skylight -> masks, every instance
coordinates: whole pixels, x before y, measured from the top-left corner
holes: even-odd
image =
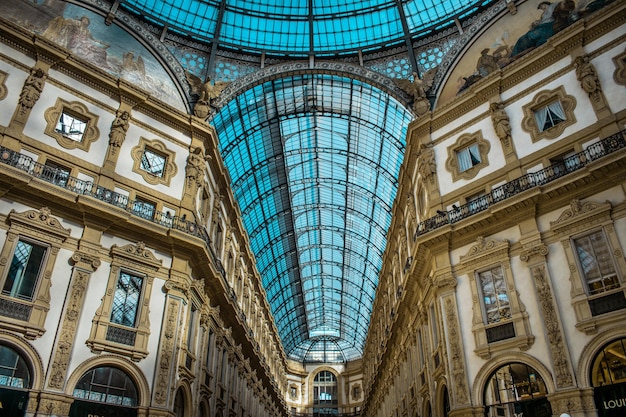
[[[335,362],[356,359],[362,355],[391,217],[391,205],[397,189],[397,177],[404,153],[406,130],[412,116],[400,103],[382,91],[361,81],[335,76],[318,74],[296,76],[270,81],[250,89],[223,107],[213,120],[219,135],[220,149],[231,178],[233,192],[238,202],[267,295],[285,351],[290,358],[301,361]]]

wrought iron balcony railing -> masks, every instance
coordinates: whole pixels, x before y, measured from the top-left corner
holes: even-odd
[[[493,205],[530,189],[541,186],[583,168],[592,162],[626,147],[626,142],[625,138],[626,130],[618,133],[589,146],[585,150],[568,157],[561,161],[536,172],[526,174],[494,189],[490,192],[454,209],[447,211],[439,210],[437,215],[418,224],[417,229],[414,235],[414,240],[419,236],[448,224],[453,224],[478,213],[486,210]]]
[[[63,169],[42,164],[35,161],[30,157],[4,147],[0,147],[0,162],[9,165],[40,179],[75,193],[92,197],[110,205],[121,208],[132,214],[168,228],[175,229],[199,238],[204,241],[215,265],[221,275],[225,280],[225,271],[221,262],[214,252],[211,240],[204,226],[192,221],[187,220],[185,215],[181,216],[173,216],[169,214],[156,211],[155,207],[146,205],[144,201],[138,200],[130,200],[127,196],[105,188],[95,184],[91,181],[87,181],[71,176]]]

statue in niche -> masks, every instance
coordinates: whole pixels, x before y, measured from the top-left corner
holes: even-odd
[[[24,113],[32,108],[39,98],[42,92],[47,75],[42,68],[33,68],[25,83],[21,93],[19,102],[22,108],[22,113]]]
[[[593,99],[595,100],[601,90],[597,73],[593,65],[590,61],[589,56],[585,55],[583,56],[579,56],[575,58],[574,64],[576,68],[576,72],[577,78],[581,84],[582,89]]]
[[[495,102],[490,104],[490,111],[494,128],[496,134],[503,143],[508,146],[511,135],[511,127],[509,118],[504,109],[504,104],[501,102]]]
[[[129,123],[130,115],[128,111],[118,111],[116,117],[112,123],[111,128],[109,135],[109,144],[113,147],[119,148],[125,140],[126,133],[129,127]]]
[[[188,186],[190,186],[195,182],[196,186],[201,186],[203,182],[203,168],[205,163],[208,158],[202,155],[202,149],[198,147],[193,150],[189,155],[187,163],[186,172],[186,176],[188,180]]]
[[[434,150],[431,145],[425,145],[420,151],[418,157],[418,170],[421,176],[425,179],[435,174],[437,169],[435,159]]]
[[[426,114],[430,109],[430,101],[427,96],[427,92],[431,87],[434,81],[434,77],[436,73],[436,68],[433,68],[425,73],[421,79],[417,73],[418,72],[413,72],[413,80],[403,79],[396,80],[397,85],[413,98],[412,110],[419,116]]]
[[[198,99],[194,107],[194,114],[195,116],[203,119],[207,117],[211,109],[212,103],[214,100],[218,98],[229,83],[222,81],[214,81],[208,76],[203,83],[200,78],[189,72],[185,71],[186,78],[190,85],[192,94],[198,95]]]

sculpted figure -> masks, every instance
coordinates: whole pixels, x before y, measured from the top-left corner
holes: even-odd
[[[23,112],[32,108],[39,98],[43,89],[47,74],[40,68],[33,68],[25,83],[20,96],[20,102]]]
[[[509,118],[504,109],[504,104],[500,102],[495,102],[490,104],[490,110],[495,132],[500,139],[506,143],[508,143],[508,141],[511,137],[511,127]]]
[[[593,65],[590,61],[588,56],[577,56],[574,63],[576,70],[577,80],[579,80],[584,91],[590,96],[594,95],[600,92],[600,85],[597,73]]]
[[[208,115],[212,101],[219,97],[220,95],[229,83],[222,81],[213,81],[208,76],[204,82],[198,77],[186,70],[185,74],[191,88],[191,93],[198,95],[198,100],[194,108],[194,115],[201,118],[204,118]]]
[[[189,182],[188,186],[189,185],[193,184],[194,180],[198,186],[201,186],[203,181],[203,169],[206,158],[203,157],[201,148],[195,148],[189,155],[187,163],[186,172],[186,176]]]
[[[128,111],[118,111],[116,117],[112,123],[111,128],[109,135],[109,145],[116,147],[120,147],[124,141],[129,125],[129,121],[130,115]]]
[[[433,68],[425,73],[421,79],[417,73],[418,72],[413,72],[413,80],[405,79],[395,80],[399,86],[413,98],[413,103],[412,107],[414,112],[419,116],[420,116],[426,113],[430,110],[430,102],[427,96],[427,92],[433,84],[436,72],[436,68]]]

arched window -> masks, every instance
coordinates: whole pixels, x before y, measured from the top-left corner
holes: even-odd
[[[29,390],[32,384],[31,370],[26,360],[17,352],[8,346],[0,345],[0,397],[1,415],[21,417],[25,415],[28,403]]]
[[[447,386],[444,386],[442,398],[442,402],[443,414],[444,417],[448,417],[451,408],[450,404],[450,400],[448,391]]]
[[[626,405],[623,399],[626,398],[626,338],[622,338],[605,345],[598,353],[592,363],[590,379],[594,389],[594,397],[599,417],[619,417],[623,416],[626,409]]]
[[[31,377],[29,368],[26,362],[22,356],[14,350],[8,346],[0,345],[0,386],[12,388],[22,388],[26,389],[31,388]]]
[[[606,345],[596,356],[593,362],[591,373],[591,379],[593,387],[622,383],[626,383],[626,338],[621,338]]]
[[[320,371],[315,377],[313,383],[314,415],[319,417],[337,415],[338,413],[337,377],[330,371]]]
[[[180,387],[176,393],[175,399],[174,402],[174,413],[175,417],[185,417],[185,399],[183,391]]]
[[[518,414],[527,417],[550,417],[552,413],[550,405],[546,397],[547,393],[546,386],[542,378],[534,368],[522,363],[511,363],[498,368],[490,377],[484,391],[485,417],[513,417]]]
[[[131,407],[138,406],[138,391],[136,386],[132,379],[123,371],[114,367],[102,366],[104,367],[93,368],[83,375],[74,389],[73,394],[74,398],[103,403]]]

